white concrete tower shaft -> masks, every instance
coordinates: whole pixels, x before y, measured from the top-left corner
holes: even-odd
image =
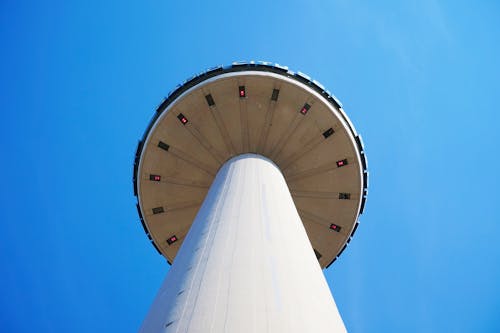
[[[141,332],[287,332],[346,332],[345,328],[294,203],[285,179],[276,164],[261,155],[243,154],[232,158],[219,170],[209,191],[141,328]]]

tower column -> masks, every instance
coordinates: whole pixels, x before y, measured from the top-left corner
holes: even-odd
[[[345,328],[290,193],[282,173],[274,163],[265,157],[254,154],[245,154],[234,157],[226,162],[218,172],[201,207],[143,324],[140,332],[287,332],[346,332]]]

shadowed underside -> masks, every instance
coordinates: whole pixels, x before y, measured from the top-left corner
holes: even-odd
[[[173,261],[219,169],[229,158],[246,153],[256,153],[267,157],[277,165],[283,174],[294,202],[321,267],[330,265],[344,249],[357,227],[358,216],[363,210],[367,185],[366,163],[361,142],[338,102],[318,84],[311,82],[306,76],[268,65],[247,64],[211,70],[187,82],[172,94],[159,108],[138,148],[134,170],[134,190],[138,198],[138,209],[145,231],[155,247],[169,262]]]

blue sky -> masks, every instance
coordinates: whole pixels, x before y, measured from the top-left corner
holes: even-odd
[[[0,134],[2,185],[0,189],[0,220],[3,226],[0,236],[0,326],[4,332],[136,332],[169,268],[148,242],[136,214],[131,179],[135,147],[157,105],[179,82],[209,67],[238,60],[269,60],[309,74],[340,98],[365,143],[371,176],[368,202],[358,230],[347,251],[325,274],[349,332],[500,332],[500,215],[498,211],[498,163],[499,125],[498,106],[500,66],[499,1],[370,1],[348,0],[247,2],[93,1],[80,2],[3,0],[0,4],[1,129]]]

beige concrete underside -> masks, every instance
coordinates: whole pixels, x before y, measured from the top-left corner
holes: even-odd
[[[314,249],[321,254],[319,261],[322,268],[333,260],[346,242],[355,224],[359,210],[362,188],[362,176],[359,154],[353,137],[337,110],[320,95],[300,83],[280,75],[261,72],[240,72],[229,74],[202,82],[182,95],[164,111],[151,131],[144,145],[139,167],[138,178],[139,199],[145,223],[152,237],[162,254],[172,262],[200,207],[217,172],[224,162],[236,155],[251,152],[268,157],[278,165],[284,175],[298,211]],[[246,98],[238,97],[238,86],[246,86]],[[305,102],[312,106],[305,116],[299,112]],[[341,232],[336,232],[328,229],[332,222],[342,227]],[[338,168],[335,161],[347,158],[348,165]],[[331,127],[336,132],[325,140],[323,133]],[[150,174],[161,175],[161,182],[149,181]],[[280,89],[277,102],[271,100],[273,89]],[[205,98],[210,93],[216,105],[209,107]],[[180,240],[170,245],[165,241],[174,234]],[[189,120],[184,126],[177,117],[180,112]],[[350,200],[339,200],[339,193],[350,193]],[[168,151],[158,147],[159,140],[171,146]],[[164,213],[154,214],[152,209],[163,206]]]

